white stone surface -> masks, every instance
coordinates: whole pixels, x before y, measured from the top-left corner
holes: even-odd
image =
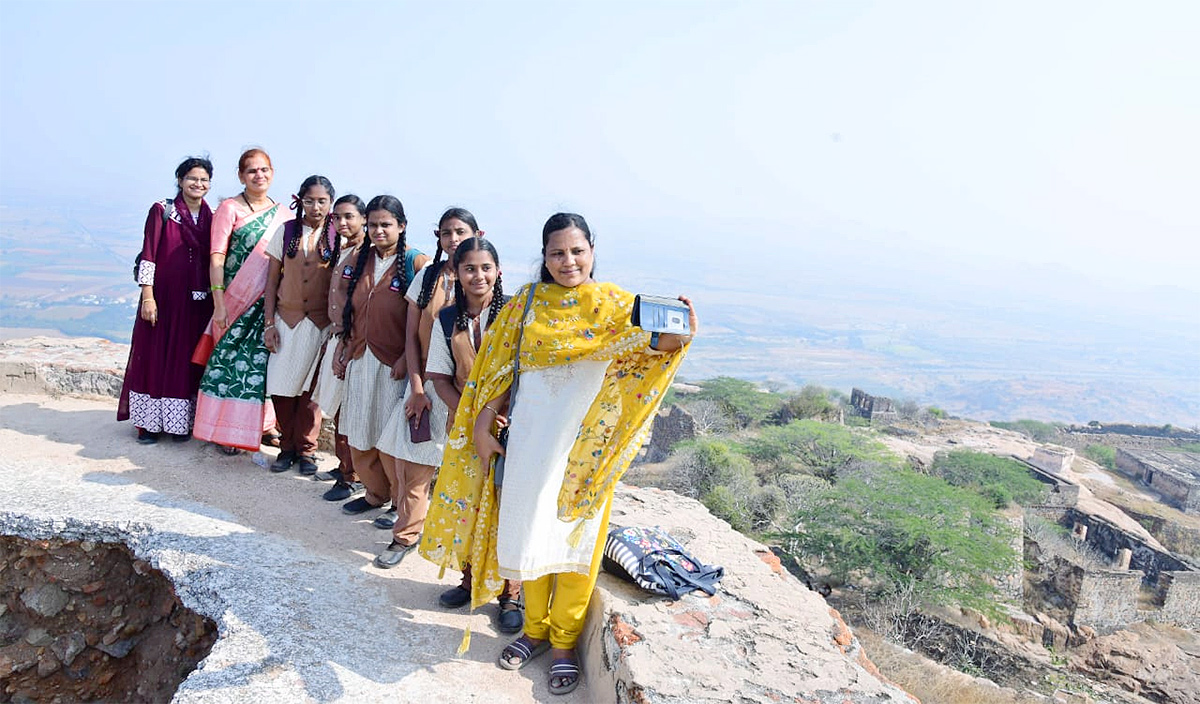
[[[588,677],[573,695],[551,696],[546,686],[548,657],[518,672],[503,671],[493,663],[509,638],[492,627],[492,610],[448,612],[437,607],[437,594],[458,581],[456,572],[438,581],[436,567],[414,555],[392,571],[376,570],[369,561],[391,536],[362,519],[341,514],[340,505],[319,499],[329,485],[290,474],[274,475],[252,464],[248,455],[229,457],[198,441],[138,446],[130,425],[116,423],[113,400],[0,394],[0,532],[34,538],[57,537],[123,542],[171,578],[184,605],[216,620],[221,634],[208,658],[183,683],[174,701],[187,703],[336,701],[359,702],[589,702],[614,700],[588,688]],[[468,623],[474,631],[470,651],[460,659],[454,654]]]

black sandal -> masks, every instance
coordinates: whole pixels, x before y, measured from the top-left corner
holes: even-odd
[[[508,644],[501,653],[498,664],[501,668],[508,670],[518,670],[522,668],[535,658],[547,652],[550,648],[549,640],[544,640],[534,645],[527,635],[522,636]]]
[[[568,658],[558,658],[553,660],[550,668],[548,686],[551,693],[557,695],[562,695],[572,692],[578,687],[581,677],[581,672],[577,660],[573,657]],[[555,679],[560,680],[560,684],[555,684]]]

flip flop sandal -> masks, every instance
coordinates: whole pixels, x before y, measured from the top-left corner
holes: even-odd
[[[553,694],[560,695],[569,693],[575,690],[579,684],[581,677],[581,673],[577,661],[572,658],[560,658],[553,660],[549,672],[548,690]],[[559,685],[553,684],[556,678],[562,680],[568,680],[564,683]]]
[[[222,445],[218,445],[217,446],[223,454],[230,456],[238,455],[243,451],[236,447],[226,446]]]
[[[534,646],[526,635],[521,637],[507,645],[502,652],[497,664],[503,669],[510,670],[518,670],[522,668],[535,658],[547,652],[550,648],[549,640],[544,640]],[[518,658],[514,663],[513,658]]]

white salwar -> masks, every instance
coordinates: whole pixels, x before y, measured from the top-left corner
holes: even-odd
[[[432,466],[440,465],[447,437],[446,425],[449,409],[434,388],[434,383],[427,379],[424,382],[425,393],[431,404],[430,415],[431,440],[417,444],[411,441],[409,422],[405,412],[405,405],[412,394],[412,386],[407,384],[402,402],[395,407],[382,432],[376,447],[382,452],[397,458],[421,465]],[[452,383],[446,381],[437,383]]]
[[[277,352],[271,354],[268,361],[266,385],[266,393],[272,396],[297,397],[310,389],[322,346],[329,335],[329,326],[320,329],[307,316],[291,329],[277,312],[273,321],[280,339]],[[281,225],[267,248],[267,255],[286,266]],[[316,231],[307,225],[302,225],[301,246],[304,253],[310,253],[317,245]]]
[[[376,447],[387,421],[396,406],[404,396],[406,379],[397,380],[391,379],[391,368],[380,361],[373,353],[368,344],[361,357],[348,363],[344,388],[346,412],[341,417],[341,432],[346,435],[350,446],[361,451],[366,451]],[[378,258],[375,263],[374,280],[377,287],[395,257]]]
[[[350,446],[361,451],[366,451],[376,447],[382,435],[386,422],[403,397],[407,381],[391,379],[391,368],[379,361],[368,346],[360,358],[349,362],[346,375],[344,412],[340,420],[340,431],[347,436]]]
[[[500,574],[507,579],[533,580],[548,574],[566,572],[589,574],[604,512],[602,506],[594,519],[585,519],[578,547],[571,547],[567,538],[579,521],[564,522],[558,519],[558,497],[566,464],[580,425],[602,385],[609,361],[581,361],[547,369],[521,372],[513,413],[499,505],[497,552]]]
[[[326,348],[320,359],[316,385],[312,397],[313,402],[317,404],[325,417],[332,418],[336,415],[342,404],[345,394],[345,382],[334,374],[333,363],[338,341],[331,339],[326,344]]]
[[[275,329],[279,336],[278,352],[271,353],[268,361],[266,385],[266,393],[273,396],[296,397],[310,389],[317,370],[317,362],[323,345],[328,336],[329,328],[319,329],[307,316],[294,328],[290,328],[277,313],[275,319]]]

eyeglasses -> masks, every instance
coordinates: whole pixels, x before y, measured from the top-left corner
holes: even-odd
[[[303,199],[301,202],[304,207],[309,208],[320,206],[324,207],[329,205],[330,201],[327,199]]]
[[[206,185],[210,184],[210,178],[184,177],[183,181],[191,183],[196,183]]]

